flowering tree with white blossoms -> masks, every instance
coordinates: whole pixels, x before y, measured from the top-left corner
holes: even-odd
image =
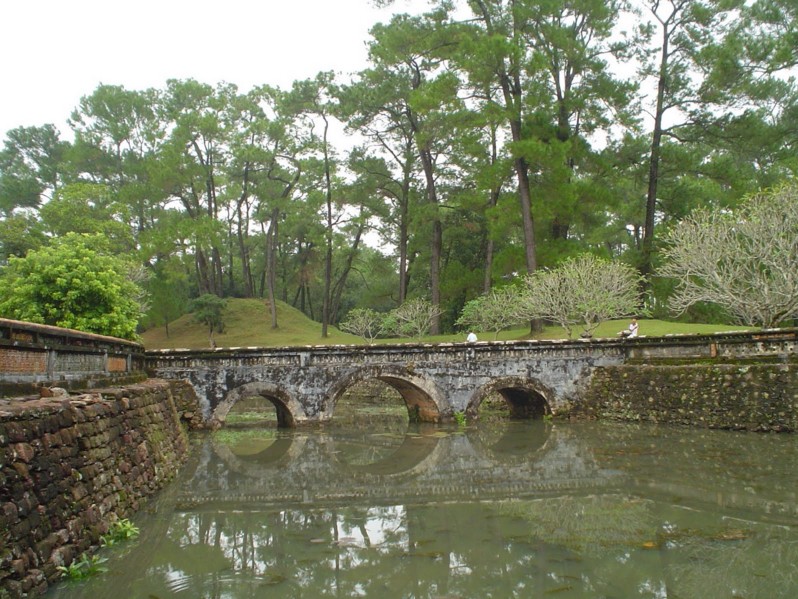
[[[774,189],[752,195],[735,210],[722,212],[701,210],[682,221],[666,235],[665,260],[659,274],[676,279],[676,289],[668,304],[676,311],[682,312],[697,302],[710,302],[720,305],[741,324],[752,326],[773,327],[786,320],[798,317],[798,185],[785,185]]]
[[[641,277],[633,267],[624,263],[606,260],[588,253],[565,260],[558,268],[534,271],[525,278],[525,290],[522,295],[520,307],[523,314],[530,319],[543,319],[555,322],[563,327],[571,338],[574,326],[581,323],[584,336],[590,336],[602,321],[638,313],[641,305],[640,286]]]
[[[519,290],[511,285],[493,290],[470,301],[465,304],[458,319],[455,324],[461,327],[481,331],[493,331],[495,341],[500,331],[518,323],[523,320],[519,315]]]

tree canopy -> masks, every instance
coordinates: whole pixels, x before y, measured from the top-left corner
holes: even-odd
[[[209,346],[215,349],[214,332],[223,333],[225,328],[224,319],[224,309],[226,305],[225,300],[213,294],[204,294],[191,301],[189,308],[193,312],[194,320],[205,325],[208,329],[209,341]]]
[[[272,309],[270,326],[278,327],[276,301],[286,301],[320,323],[320,336],[355,308],[387,314],[414,298],[430,302],[431,332],[453,331],[466,305],[540,270],[552,270],[583,254],[634,267],[644,276],[645,303],[665,315],[673,270],[659,270],[675,229],[694,215],[733,213],[748,195],[796,179],[796,44],[798,14],[787,0],[662,0],[578,0],[569,4],[520,0],[432,0],[422,12],[398,15],[372,27],[366,69],[346,76],[325,72],[282,89],[265,82],[245,91],[231,84],[171,79],[158,88],[138,90],[103,84],[77,100],[64,135],[50,123],[8,130],[0,148],[0,267],[9,281],[22,266],[13,259],[61,250],[58,241],[72,233],[102,235],[107,243],[103,253],[137,265],[141,284],[153,299],[142,322],[166,326],[200,296],[265,298]]]
[[[11,257],[8,265],[0,274],[0,314],[9,318],[70,328],[129,339],[135,339],[137,325],[142,311],[141,290],[131,278],[131,265],[108,252],[104,237],[67,233],[47,246],[29,251],[25,257]]]

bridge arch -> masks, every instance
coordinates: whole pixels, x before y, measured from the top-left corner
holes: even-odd
[[[541,418],[552,413],[551,406],[555,399],[555,392],[537,379],[517,377],[502,377],[494,380],[478,389],[472,396],[466,409],[466,414],[471,418],[476,418],[481,404],[488,396],[494,393],[498,393],[508,405],[511,418]]]
[[[297,422],[306,420],[305,410],[299,402],[282,389],[273,384],[264,382],[254,382],[242,385],[229,391],[211,414],[211,420],[215,422],[224,423],[231,408],[241,399],[258,396],[262,397],[274,405],[277,415],[278,427],[291,428],[295,427]]]
[[[370,366],[349,373],[332,384],[327,395],[329,404],[324,409],[330,415],[334,414],[335,406],[340,398],[347,389],[361,382],[376,379],[388,384],[400,394],[407,408],[410,421],[429,422],[440,422],[441,415],[451,411],[448,407],[448,403],[436,384],[431,378],[411,372],[406,367],[384,366]]]

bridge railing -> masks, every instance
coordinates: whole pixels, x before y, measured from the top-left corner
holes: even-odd
[[[149,366],[165,368],[190,368],[198,362],[221,365],[230,360],[244,366],[249,360],[254,364],[261,358],[267,356],[272,364],[305,366],[309,363],[330,362],[345,360],[349,362],[388,356],[395,360],[435,354],[439,360],[457,359],[465,354],[476,357],[494,352],[532,352],[560,357],[576,354],[610,354],[620,356],[623,360],[720,358],[727,357],[757,357],[795,355],[798,338],[798,329],[787,328],[756,331],[737,331],[703,334],[677,334],[653,337],[643,336],[631,339],[609,338],[544,340],[524,340],[441,343],[414,343],[363,345],[325,345],[270,347],[225,347],[197,349],[146,350],[146,359]]]
[[[144,368],[144,348],[139,344],[131,341],[64,328],[0,318],[0,396],[20,395],[33,392],[38,388],[46,386],[59,386],[69,388],[92,388],[143,376]]]
[[[678,359],[717,359],[732,358],[736,359],[779,358],[795,357],[798,344],[798,329],[791,328],[754,331],[735,331],[707,334],[698,334],[668,335],[660,337],[641,337],[623,341],[627,360]]]

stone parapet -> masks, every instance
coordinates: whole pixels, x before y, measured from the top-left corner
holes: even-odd
[[[83,389],[111,385],[120,385],[144,379],[144,350],[140,344],[126,340],[69,329],[0,318],[0,398],[35,392],[39,387],[56,385],[64,388]]]

